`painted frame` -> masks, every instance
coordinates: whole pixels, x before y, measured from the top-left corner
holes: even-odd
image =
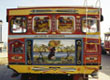
[[[69,38],[67,38],[68,40],[75,40],[75,59],[74,60],[75,60],[75,63],[74,64],[36,64],[33,62],[34,58],[33,58],[34,56],[33,56],[34,52],[32,51],[32,65],[80,65],[80,64],[83,64],[83,42],[82,42],[82,39],[74,39],[73,37],[72,39]],[[82,49],[81,49],[81,63],[80,64],[77,64],[76,60],[77,61],[76,54],[77,54],[77,51],[76,51],[76,40],[80,40],[81,41],[81,47],[82,47]],[[25,40],[25,43],[26,41],[31,40],[33,44],[33,40],[40,40],[40,39],[43,39],[44,40],[44,38],[35,39],[34,37],[33,39],[27,39]],[[26,64],[29,64],[27,63],[27,56],[26,55],[27,55],[27,49],[25,48],[26,50],[25,56],[26,56]],[[53,39],[53,38],[45,38],[46,39],[50,40],[50,39]],[[58,39],[58,38],[54,38],[54,39]],[[32,49],[33,49],[33,45],[32,45]],[[27,44],[25,45],[26,48]],[[62,39],[65,39],[65,38],[62,38]],[[60,40],[60,39],[59,39]]]

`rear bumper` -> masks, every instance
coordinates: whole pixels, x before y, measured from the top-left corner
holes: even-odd
[[[43,65],[8,65],[9,68],[17,72],[18,73],[22,73],[20,74],[24,73],[37,74],[92,74],[92,73],[97,71],[102,68],[101,67],[100,65],[95,65],[89,66],[89,65],[75,66],[57,66],[53,65],[55,66]]]

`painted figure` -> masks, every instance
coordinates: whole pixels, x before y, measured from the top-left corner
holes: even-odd
[[[49,61],[50,60],[54,60],[55,58],[55,47],[52,47],[50,50],[50,52],[48,56]]]

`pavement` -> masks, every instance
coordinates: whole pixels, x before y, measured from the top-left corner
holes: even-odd
[[[13,78],[11,76],[13,72],[12,70],[8,69],[6,65],[2,65],[1,67],[0,65],[0,80],[20,80],[20,77],[22,76],[20,76]]]
[[[5,51],[1,53],[0,51],[0,65],[7,65],[8,63],[8,55],[6,51]]]
[[[7,57],[8,57],[7,51],[2,51],[4,52],[0,52],[0,58]]]
[[[100,70],[98,74],[99,78],[97,79],[88,79],[91,80],[110,80],[110,56],[106,55],[102,55],[102,70]],[[20,80],[21,75],[17,76],[19,77],[11,78],[11,76],[13,72],[13,71],[7,68],[7,65],[0,65],[0,80]]]

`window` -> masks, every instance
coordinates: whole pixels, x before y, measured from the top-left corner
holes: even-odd
[[[49,16],[36,16],[32,19],[34,19],[33,24],[34,31],[40,33],[45,33],[49,31],[50,29],[50,27],[51,25]]]
[[[59,18],[58,16],[57,23],[57,30],[60,32],[64,33],[68,33],[69,31],[69,33],[72,32],[73,32],[75,23],[75,18],[72,16],[60,16]]]
[[[25,33],[26,31],[26,26],[27,22],[26,21],[26,17],[13,17],[10,22],[11,30],[12,33]]]
[[[106,35],[105,38],[105,40],[110,41],[110,36],[108,35]]]
[[[82,20],[82,28],[83,32],[97,32],[98,31],[97,28],[97,23],[98,25],[97,21],[98,22],[96,18],[89,17],[85,18],[87,17],[83,17]]]

